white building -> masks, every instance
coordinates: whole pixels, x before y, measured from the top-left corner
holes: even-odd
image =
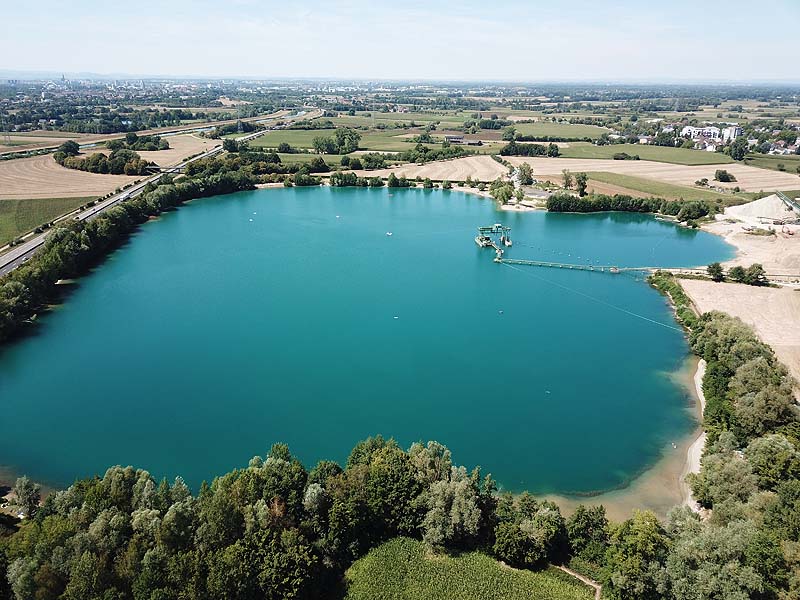
[[[722,139],[724,143],[732,142],[734,140],[738,137],[743,134],[743,130],[740,126],[736,125],[732,125],[727,127],[722,130]]]
[[[681,136],[693,139],[703,137],[701,138],[720,139],[721,137],[721,130],[717,127],[713,126],[701,127],[685,126],[681,131]]]

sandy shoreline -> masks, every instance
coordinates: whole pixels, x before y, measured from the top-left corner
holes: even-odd
[[[603,505],[609,518],[616,521],[621,521],[630,517],[635,509],[650,509],[663,519],[674,506],[687,503],[690,499],[689,489],[684,480],[686,475],[699,467],[700,454],[696,455],[697,460],[693,462],[692,449],[698,447],[698,439],[704,439],[700,419],[692,431],[681,439],[665,446],[659,459],[635,478],[623,487],[591,496],[581,497],[552,494],[543,496],[557,503],[565,514],[571,514],[579,504],[590,505]],[[670,376],[685,390],[688,399],[687,410],[692,411],[697,419],[701,413],[703,404],[694,381],[702,379],[702,372],[698,368],[698,359],[691,355],[680,370]]]
[[[705,431],[701,431],[694,442],[688,447],[687,454],[686,463],[680,479],[681,490],[684,499],[683,503],[689,506],[694,512],[700,512],[700,507],[692,495],[691,489],[686,479],[689,474],[700,472],[701,460],[705,445],[707,435]],[[702,424],[705,407],[705,399],[702,387],[703,379],[705,375],[707,364],[704,359],[700,359],[693,379],[696,397],[698,401],[699,414],[698,416]]]

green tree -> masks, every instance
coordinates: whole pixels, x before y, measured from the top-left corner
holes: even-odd
[[[762,286],[767,284],[766,274],[762,264],[755,263],[748,267],[745,272],[743,281],[749,285]]]
[[[468,475],[464,467],[453,467],[448,479],[437,481],[431,484],[424,497],[426,513],[421,526],[424,541],[434,547],[471,547],[477,542],[483,523],[482,494],[487,492],[480,487],[478,471]]]
[[[714,179],[720,182],[736,182],[736,179],[734,175],[723,169],[716,169]]]
[[[237,141],[231,138],[228,138],[223,141],[223,150],[227,152],[236,153],[239,151],[239,145]]]
[[[748,145],[747,141],[744,136],[738,136],[733,142],[730,147],[730,155],[734,160],[739,161],[744,159],[748,151]]]
[[[524,161],[518,168],[519,177],[519,181],[521,185],[529,185],[533,184],[533,173],[532,168],[530,164]]]
[[[768,490],[774,490],[785,481],[800,478],[800,451],[785,436],[778,434],[771,434],[755,439],[746,447],[745,455],[752,469],[758,480],[759,487]]]
[[[78,155],[80,151],[80,147],[78,143],[72,140],[68,140],[60,145],[57,150],[57,152],[60,152],[68,156],[74,156]]]
[[[573,187],[574,179],[571,173],[568,169],[562,170],[562,175],[563,187],[566,189],[570,189]]]
[[[16,480],[12,490],[16,498],[16,502],[22,509],[25,515],[29,517],[34,517],[38,509],[41,497],[39,484],[33,482],[26,476],[22,476]]]
[[[609,524],[604,507],[600,505],[588,508],[580,504],[566,522],[566,528],[572,553],[588,561],[598,564],[602,564],[604,555],[608,544],[609,534]]]
[[[764,578],[760,575],[758,567],[749,561],[748,548],[756,540],[757,532],[752,523],[736,522],[723,527],[701,526],[687,531],[678,537],[667,561],[667,568],[672,596],[677,600],[694,600],[700,597],[705,598],[746,599],[760,596],[764,591]],[[702,589],[702,595],[697,594]]]
[[[554,143],[550,143],[547,148],[547,156],[550,157],[558,157],[560,154],[559,146]]]
[[[709,275],[713,281],[718,282],[724,281],[725,278],[723,268],[719,262],[715,262],[708,265],[707,270]]]
[[[737,266],[730,268],[728,274],[729,278],[736,282],[743,283],[745,282],[747,276],[745,270],[742,266]]]
[[[579,172],[574,176],[576,188],[580,196],[582,197],[586,195],[586,191],[588,180],[588,175],[584,172]]]
[[[617,600],[661,600],[665,586],[666,574],[664,567],[668,551],[668,539],[659,521],[653,513],[645,511],[635,511],[633,517],[613,528],[609,541],[609,547],[606,553],[606,565],[603,584],[603,592],[610,598]]]
[[[541,567],[545,557],[544,549],[539,545],[514,522],[502,522],[495,528],[495,542],[492,548],[494,555],[500,560],[513,567],[520,568],[532,568]]]

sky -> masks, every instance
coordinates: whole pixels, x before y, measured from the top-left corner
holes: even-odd
[[[740,81],[800,81],[800,37],[800,0],[565,0],[428,0],[339,0],[282,0],[138,0],[126,3],[103,0],[44,0],[9,2],[3,8],[3,30],[0,36],[0,71],[38,71],[78,73],[219,77],[531,81]]]

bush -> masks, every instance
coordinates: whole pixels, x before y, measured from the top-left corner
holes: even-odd
[[[726,170],[722,169],[715,170],[714,180],[721,182],[735,182],[736,180],[735,176]]]

